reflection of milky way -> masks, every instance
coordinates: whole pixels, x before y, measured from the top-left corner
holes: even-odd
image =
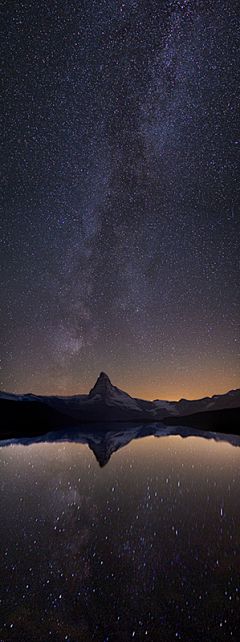
[[[236,3],[185,1],[109,3],[107,7],[100,0],[81,9],[71,0],[67,13],[61,3],[50,12],[43,4],[39,9],[37,21],[31,5],[13,5],[6,15],[4,132],[5,148],[3,167],[5,192],[4,229],[4,284],[2,388],[17,392],[58,393],[64,390],[68,394],[88,391],[101,370],[107,371],[111,379],[134,396],[153,398],[194,397],[223,392],[237,387],[238,289],[236,257],[239,253],[238,216],[236,190],[238,159],[238,120],[236,89],[238,73]]]
[[[86,591],[90,580],[90,569],[91,561],[89,552],[89,548],[91,533],[91,525],[97,520],[97,506],[91,502],[91,496],[80,495],[77,488],[72,488],[68,485],[64,490],[61,485],[56,489],[54,479],[53,486],[54,484],[53,496],[51,493],[51,527],[53,531],[48,552],[48,555],[51,560],[52,568],[52,575],[60,574],[64,579],[65,585],[61,599],[64,599],[67,590],[67,595],[75,597],[76,592]],[[63,550],[65,552],[62,557]]]
[[[161,640],[186,639],[237,640],[239,597],[239,533],[240,448],[199,438],[153,437],[136,440],[115,453],[104,469],[100,468],[89,450],[78,444],[53,444],[4,447],[0,452],[2,486],[0,510],[4,516],[0,547],[3,620],[0,636],[7,642],[29,639],[44,642],[49,636],[56,642],[60,639],[78,642],[128,640],[135,636],[141,640],[147,635],[154,642]]]

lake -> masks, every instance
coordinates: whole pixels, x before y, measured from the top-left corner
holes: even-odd
[[[127,430],[100,436],[96,433],[89,441],[75,430],[70,440],[63,434],[52,438],[3,443],[0,449],[1,567],[1,599],[0,640],[4,642],[56,641],[83,642],[128,642],[132,639],[167,642],[178,640],[204,641],[239,640],[240,550],[240,438],[233,438],[234,445],[216,435],[218,441],[197,436],[164,435],[159,431],[144,437],[132,427]],[[151,433],[145,425],[143,431]]]

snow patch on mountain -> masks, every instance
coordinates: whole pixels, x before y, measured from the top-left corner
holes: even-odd
[[[0,399],[12,401],[32,402],[33,401],[45,404],[73,418],[81,423],[88,421],[94,422],[105,421],[153,421],[159,421],[170,416],[186,416],[190,414],[202,412],[209,410],[217,410],[227,408],[235,408],[240,407],[240,390],[233,390],[224,395],[216,395],[196,400],[191,400],[181,399],[178,401],[157,400],[149,401],[136,398],[132,398],[129,394],[121,390],[112,384],[108,376],[102,371],[95,384],[88,394],[83,395],[65,396],[47,396],[35,395],[31,393],[22,395],[15,395],[11,393],[0,392]]]

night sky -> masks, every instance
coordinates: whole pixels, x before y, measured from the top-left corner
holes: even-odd
[[[240,386],[238,353],[239,327],[239,185],[237,171],[239,164],[239,120],[237,86],[239,78],[239,25],[236,1],[106,0],[27,1],[3,3],[3,81],[4,97],[3,156],[2,295],[1,338],[2,352],[0,389],[15,393],[70,394],[89,392],[101,370],[106,372],[113,383],[133,396],[152,399],[194,398],[223,393]]]

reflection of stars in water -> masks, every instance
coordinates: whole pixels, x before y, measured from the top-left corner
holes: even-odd
[[[192,635],[192,629],[201,640],[204,634],[214,639],[222,626],[228,636],[237,634],[236,614],[239,604],[239,546],[238,498],[239,494],[239,448],[198,438],[154,437],[135,441],[115,453],[105,468],[100,468],[87,447],[76,444],[5,447],[1,452],[2,479],[7,483],[1,493],[1,509],[6,526],[3,530],[1,540],[4,563],[3,585],[5,629],[4,642],[12,642],[12,632],[17,640],[33,636],[44,642],[49,634],[56,640],[63,634],[77,641],[81,630],[87,641],[93,638],[122,640],[135,634],[136,640],[147,631],[150,639],[159,639],[159,630],[166,639]]]

